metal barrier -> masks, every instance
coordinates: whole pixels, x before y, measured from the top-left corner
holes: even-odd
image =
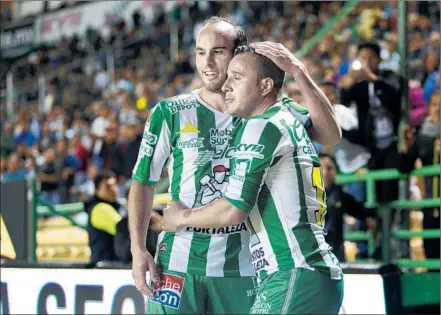
[[[375,181],[395,179],[406,179],[412,176],[435,176],[440,174],[440,165],[428,166],[415,170],[409,174],[403,174],[394,169],[370,171],[361,175],[338,175],[336,181],[337,185],[341,185],[356,182],[365,182],[367,199],[365,206],[368,208],[377,209],[382,219],[382,245],[383,263],[392,263],[390,244],[392,238],[404,240],[416,237],[429,238],[440,238],[440,229],[418,231],[402,230],[395,232],[390,231],[391,213],[390,209],[406,209],[440,207],[440,198],[425,199],[417,201],[407,200],[398,200],[385,204],[378,204],[376,201],[375,186]],[[85,229],[84,226],[74,221],[70,216],[77,213],[84,211],[84,206],[82,202],[54,206],[39,199],[36,193],[36,186],[34,181],[33,188],[35,217],[50,214],[57,214],[67,218],[72,225]],[[408,259],[398,259],[392,262],[402,267],[417,268],[440,269],[440,259],[430,259],[419,261]],[[370,252],[372,253],[374,238],[371,232],[346,232],[344,236],[345,240],[352,241],[366,240],[370,245]],[[168,202],[169,198],[168,193],[160,193],[155,195],[154,204],[158,206],[163,206]],[[168,185],[168,181],[163,180],[161,190]],[[37,230],[37,226],[35,222],[35,231]],[[37,245],[35,242],[34,248],[35,250]]]

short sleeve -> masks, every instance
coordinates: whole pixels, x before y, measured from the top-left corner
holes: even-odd
[[[284,137],[278,127],[264,119],[251,119],[241,128],[235,142],[235,151],[234,156],[230,163],[231,174],[225,195],[225,198],[236,207],[249,213],[253,209],[268,170],[278,156],[282,155],[286,148],[286,142]]]
[[[159,103],[153,109],[144,129],[143,137],[141,142],[136,163],[133,170],[132,179],[146,185],[155,185],[159,180],[164,166],[170,155],[170,145],[171,131]]]

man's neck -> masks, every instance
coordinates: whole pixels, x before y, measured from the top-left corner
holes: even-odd
[[[199,95],[203,101],[218,111],[223,112],[225,111],[225,93],[221,92],[215,92],[209,91],[203,87],[196,91]]]
[[[260,115],[266,112],[266,111],[277,103],[278,103],[280,99],[278,97],[270,96],[272,97],[267,97],[263,99],[262,103],[255,108],[250,115],[250,117]]]

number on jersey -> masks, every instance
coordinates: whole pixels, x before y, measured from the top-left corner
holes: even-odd
[[[321,204],[320,209],[316,210],[315,213],[316,223],[321,226],[323,227],[325,222],[325,217],[327,209],[325,202],[326,195],[320,166],[315,166],[313,167],[312,176],[312,182],[313,186],[316,190],[316,195],[317,201]]]

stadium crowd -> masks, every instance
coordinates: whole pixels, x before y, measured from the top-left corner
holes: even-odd
[[[115,20],[111,34],[106,40],[95,30],[90,29],[84,36],[63,39],[54,46],[42,47],[29,55],[24,63],[15,70],[17,96],[14,101],[16,115],[8,117],[4,102],[1,108],[1,154],[0,167],[1,181],[18,180],[34,173],[39,180],[41,197],[54,204],[85,201],[95,194],[94,179],[102,169],[111,170],[116,174],[120,198],[125,197],[150,109],[160,100],[199,87],[201,83],[195,75],[194,44],[196,36],[206,18],[213,15],[223,16],[245,26],[251,42],[268,40],[282,43],[292,52],[298,51],[343,6],[341,2],[277,1],[225,2],[198,1],[184,2],[168,15],[159,8],[151,24],[145,22],[139,12],[133,15],[133,28],[129,29],[124,21]],[[398,124],[402,117],[400,99],[400,55],[398,51],[398,10],[396,1],[360,2],[354,10],[337,24],[303,60],[314,80],[321,85],[336,108],[337,117],[342,125],[344,142],[333,148],[317,146],[317,150],[334,156],[336,169],[343,173],[353,173],[365,168],[378,169],[395,167],[397,156],[406,160],[401,169],[407,172],[413,169],[415,162],[419,157],[424,165],[438,164],[439,160],[427,158],[439,156],[439,134],[440,35],[439,2],[409,1],[408,29],[409,47],[409,127],[399,134]],[[364,103],[372,104],[367,87],[359,86],[355,62],[360,58],[372,58],[376,55],[382,59],[377,69],[389,74],[389,78],[397,84],[390,96],[393,104],[385,110],[391,124],[386,145],[378,144],[366,130],[368,113],[362,110]],[[286,77],[284,92],[301,104],[301,94],[292,78]],[[354,184],[345,188],[359,202],[365,201],[364,186]],[[173,23],[177,24],[179,49],[174,56],[170,49],[170,34]],[[413,149],[415,136],[438,138],[438,143],[429,142],[426,148]],[[40,73],[46,74],[45,100],[39,103],[40,92],[38,83]],[[385,186],[384,190],[393,194],[384,196],[384,201],[394,200],[393,186]],[[366,42],[369,53],[369,57],[362,56],[359,44]],[[404,149],[400,152],[395,148],[399,137],[403,137]],[[432,193],[431,184],[427,181],[425,196]],[[428,217],[439,221],[439,212]],[[376,225],[366,220],[369,228],[374,229]],[[394,149],[387,151],[391,143]],[[438,133],[433,132],[438,125]],[[109,58],[114,66],[110,67]]]

